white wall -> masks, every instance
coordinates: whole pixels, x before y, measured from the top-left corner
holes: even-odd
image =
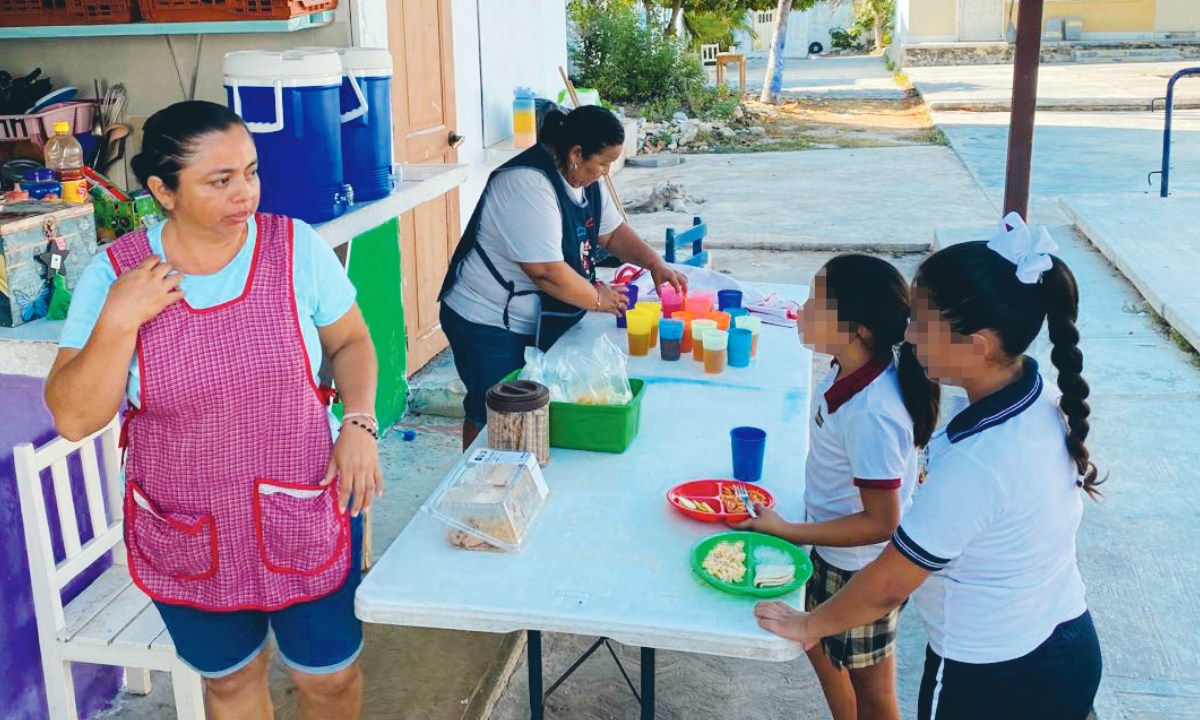
[[[539,97],[555,99],[563,85],[557,69],[567,64],[565,3],[560,0],[452,0],[453,12],[457,131],[468,139],[459,152],[459,161],[471,165],[471,177],[461,189],[462,224],[464,228],[485,185],[488,171],[484,149],[512,136],[512,103],[514,87],[531,86]]]
[[[832,49],[829,33],[830,28],[845,28],[853,23],[853,6],[848,0],[835,3],[823,2],[804,12],[793,12],[789,15],[787,37],[785,44],[784,57],[790,59],[805,58],[808,54],[808,46],[813,42],[820,42],[827,51]],[[735,32],[734,37],[735,44],[741,52],[765,56],[770,49],[772,26],[764,26],[760,31],[760,42],[762,50],[753,50],[754,40],[747,32]]]

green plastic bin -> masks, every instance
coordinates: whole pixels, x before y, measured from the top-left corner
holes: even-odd
[[[620,406],[590,405],[556,402],[550,403],[550,446],[557,448],[622,454],[630,446],[639,429],[641,404],[645,391],[645,381],[631,378],[630,382],[633,398],[629,403]],[[504,381],[519,379],[520,371],[514,371]]]

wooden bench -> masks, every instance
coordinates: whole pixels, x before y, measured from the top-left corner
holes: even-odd
[[[72,661],[125,667],[127,691],[142,695],[150,691],[149,670],[171,672],[178,718],[189,720],[203,720],[205,715],[201,677],[177,657],[173,643],[154,604],[130,579],[123,542],[123,498],[118,418],[80,443],[58,438],[36,449],[29,442],[13,448],[49,712],[51,720],[78,720],[71,668]],[[72,457],[78,457],[92,537],[83,544],[72,489],[80,478],[73,479],[69,462]],[[108,554],[113,564],[64,607],[61,594],[64,587]],[[65,553],[63,561],[55,562],[42,476],[48,470]]]
[[[670,227],[666,231],[665,249],[664,258],[669,263],[676,263],[700,267],[708,267],[711,258],[710,253],[704,247],[703,242],[707,235],[708,229],[699,216],[693,218],[693,226],[686,230],[679,232]],[[679,249],[690,245],[692,253],[691,257],[681,260],[677,258]]]

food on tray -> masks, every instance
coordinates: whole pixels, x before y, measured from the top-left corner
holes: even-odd
[[[755,566],[754,586],[760,588],[785,586],[795,580],[795,564],[787,564],[760,564]]]
[[[702,568],[713,577],[727,583],[739,583],[744,580],[747,572],[746,561],[747,557],[744,542],[740,541],[733,543],[725,541],[719,543],[709,551],[702,564]]]
[[[681,496],[677,496],[677,500],[679,504],[686,509],[703,513],[710,514],[714,513],[713,509],[706,502],[699,500],[695,500]]]
[[[457,528],[451,528],[448,533],[448,539],[451,546],[462,549],[470,550],[503,551],[503,549],[465,531]],[[492,537],[514,544],[517,540],[516,534],[511,524],[504,522],[486,522],[476,518],[472,518],[467,521],[469,525]]]
[[[753,554],[756,565],[787,565],[793,563],[793,559],[789,554],[778,548],[767,545],[760,545],[754,548]]]
[[[746,504],[737,496],[733,485],[721,485],[721,499],[726,513],[743,513],[747,512]],[[762,504],[766,502],[766,497],[761,493],[747,486],[747,491],[752,502],[756,504]]]

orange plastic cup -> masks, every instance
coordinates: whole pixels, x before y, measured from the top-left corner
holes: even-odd
[[[704,362],[705,352],[705,347],[704,338],[708,332],[717,330],[717,325],[715,321],[707,319],[694,319],[692,323],[693,355],[696,362]]]
[[[681,320],[684,322],[684,334],[681,343],[681,353],[693,353],[692,321],[696,319],[694,315],[685,311],[680,311],[672,314],[672,319]]]
[[[732,320],[730,314],[722,311],[718,311],[716,312],[710,312],[706,317],[708,319],[716,321],[718,329],[724,331],[728,331]]]

